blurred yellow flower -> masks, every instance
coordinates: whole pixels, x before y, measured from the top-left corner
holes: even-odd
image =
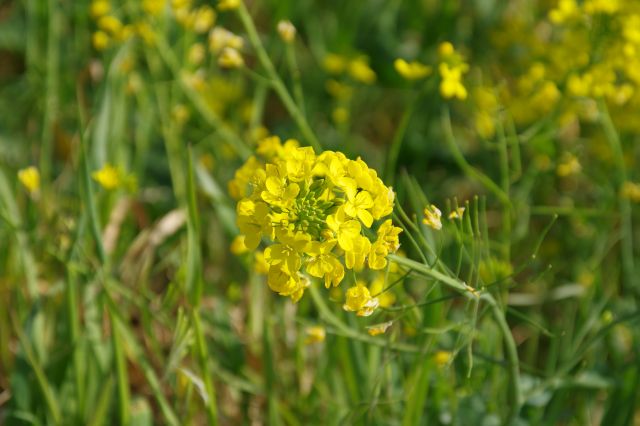
[[[217,26],[210,31],[208,40],[209,44],[209,48],[213,53],[218,53],[227,47],[239,50],[243,48],[244,42],[243,38],[233,33],[222,27]]]
[[[222,51],[218,59],[218,64],[223,68],[239,68],[244,65],[244,61],[238,50],[229,47],[225,47]]]
[[[433,355],[433,358],[435,362],[438,367],[443,367],[447,365],[452,359],[452,353],[448,351],[440,350]]]
[[[640,202],[640,184],[635,182],[625,181],[622,186],[620,192],[621,190],[621,196],[630,200],[634,202]]]
[[[581,165],[576,156],[570,153],[565,153],[562,157],[561,161],[558,165],[556,171],[557,175],[561,177],[566,177],[575,174],[579,173],[581,170]]]
[[[375,72],[371,69],[367,61],[364,57],[360,57],[353,60],[349,62],[348,67],[348,71],[350,76],[356,80],[362,83],[367,84],[373,84],[376,80],[376,76]]]
[[[94,48],[98,51],[103,51],[109,46],[110,42],[110,37],[103,31],[98,30],[92,34],[92,44]]]
[[[440,230],[442,227],[441,216],[442,216],[441,212],[435,205],[431,204],[424,209],[424,214],[423,223],[428,226],[436,230]]]
[[[192,20],[193,29],[196,33],[203,34],[207,32],[212,28],[214,24],[216,19],[216,15],[215,10],[208,6],[202,6],[196,10],[193,16],[193,22]]]
[[[417,61],[409,62],[403,59],[399,58],[394,61],[394,67],[397,72],[404,78],[408,80],[418,80],[426,77],[431,74],[432,68]]]
[[[393,323],[394,322],[390,321],[387,322],[370,326],[367,327],[367,332],[372,336],[376,336],[382,334],[383,334],[390,328]]]
[[[122,24],[120,20],[114,16],[108,15],[104,15],[98,19],[97,26],[102,30],[115,36],[119,34],[122,29]]]
[[[40,187],[40,174],[37,168],[33,166],[31,166],[24,169],[18,170],[18,178],[22,185],[26,188],[29,193],[33,194],[37,193]]]
[[[320,326],[310,326],[305,329],[306,338],[304,344],[313,344],[320,343],[324,341],[326,337],[326,331],[324,327]]]
[[[109,190],[115,189],[121,185],[123,181],[122,176],[118,169],[107,163],[100,169],[92,173],[92,178],[101,185],[104,189]]]
[[[343,72],[347,67],[348,62],[345,57],[337,54],[332,53],[328,53],[323,60],[323,66],[326,71],[331,74],[339,74]]]
[[[296,33],[296,29],[294,25],[290,21],[286,20],[280,20],[277,25],[277,30],[281,39],[286,43],[291,43],[294,41]]]
[[[444,59],[449,57],[453,55],[455,52],[454,46],[450,42],[446,41],[441,43],[440,43],[438,47],[438,55],[442,58]]]
[[[160,14],[164,8],[165,4],[165,0],[142,0],[142,7],[143,11],[151,15],[155,16]]]
[[[230,250],[233,254],[238,255],[240,255],[248,252],[248,249],[244,243],[245,238],[244,235],[237,235],[232,241],[231,245],[230,246]]]
[[[465,207],[458,207],[458,208],[450,212],[449,216],[447,217],[450,219],[462,219],[463,214],[465,210]]]
[[[222,11],[232,10],[238,8],[240,5],[240,1],[242,0],[221,0],[218,4],[218,9]]]
[[[190,47],[187,56],[189,64],[197,65],[201,64],[205,57],[206,53],[205,46],[201,43],[195,43]]]
[[[463,100],[467,98],[467,91],[461,81],[462,75],[467,70],[466,63],[465,66],[456,66],[452,67],[446,63],[441,63],[439,66],[439,70],[442,80],[440,84],[440,93],[445,99],[456,98]]]
[[[254,266],[253,266],[256,273],[263,275],[267,275],[267,274],[269,270],[269,265],[266,261],[264,255],[264,251],[256,251],[254,257]]]
[[[95,0],[91,2],[90,9],[90,15],[95,19],[107,14],[111,11],[111,6],[109,1],[101,0]]]

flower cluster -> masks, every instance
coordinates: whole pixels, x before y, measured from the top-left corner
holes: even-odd
[[[274,291],[295,301],[299,300],[309,283],[309,276],[323,279],[326,287],[339,286],[345,275],[345,268],[359,272],[366,266],[376,271],[387,267],[387,254],[397,252],[401,229],[394,226],[388,217],[393,210],[394,193],[362,159],[351,160],[339,152],[326,151],[318,155],[309,147],[300,147],[296,140],[288,140],[283,145],[278,137],[269,137],[259,144],[257,151],[262,160],[252,156],[236,173],[229,185],[229,192],[237,201],[237,223],[247,248],[253,251],[263,239],[268,242],[263,258],[269,266],[267,277],[269,287]],[[363,305],[353,304],[354,310],[367,314],[366,300]]]

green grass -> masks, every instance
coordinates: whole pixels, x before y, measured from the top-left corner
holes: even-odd
[[[524,1],[520,13],[490,2],[309,2],[264,0],[217,13],[216,23],[244,37],[244,69],[221,70],[209,48],[199,65],[189,60],[191,46],[209,37],[179,25],[168,4],[157,17],[143,12],[143,1],[112,2],[111,11],[136,32],[145,23],[155,34],[149,43],[136,35],[98,52],[90,41],[99,24],[89,14],[91,2],[26,1],[0,4],[0,425],[203,424],[335,425],[512,424],[637,424],[639,417],[638,207],[635,198],[622,196],[625,183],[638,181],[638,131],[630,120],[640,107],[636,97],[622,107],[606,98],[584,100],[594,115],[565,118],[576,102],[544,52],[550,45],[532,50],[525,37],[537,23],[547,26],[548,2]],[[396,301],[364,319],[342,309],[344,291],[355,276],[350,270],[337,295],[315,280],[297,305],[271,291],[255,266],[253,253],[233,255],[229,246],[236,235],[235,204],[226,187],[244,161],[255,153],[258,138],[265,130],[284,139],[295,138],[317,150],[339,150],[351,158],[362,157],[397,193],[394,224],[402,228],[402,253],[391,257],[399,269],[382,271]],[[462,79],[469,92],[468,100],[444,100],[439,93],[438,43],[450,39],[472,68]],[[541,112],[518,89],[518,82],[535,61],[546,62],[548,79],[556,78],[560,99]],[[373,85],[360,83],[347,73],[333,75],[322,66],[328,52],[352,59],[364,54],[378,77]],[[496,133],[482,138],[474,120],[484,110],[474,89],[490,86],[498,100],[491,117]],[[392,67],[395,57],[415,58],[434,67],[434,73],[424,81],[405,82]],[[617,29],[611,22],[594,20],[594,40],[582,48],[597,60],[600,47]],[[108,163],[119,169],[123,183],[111,191],[100,185],[92,175]],[[42,175],[39,192],[31,193],[18,181],[18,170],[35,164]],[[432,202],[442,210],[443,229],[437,232],[422,223],[423,209]],[[293,45],[281,41],[275,27],[280,19],[290,19],[299,31]],[[320,325],[326,330],[325,342],[305,344],[307,327]],[[326,88],[329,79],[349,87],[351,96],[332,96]],[[578,159],[581,169],[565,175],[558,171],[570,154]],[[383,335],[370,336],[367,327],[391,321],[392,325]],[[522,99],[536,117],[522,120],[516,103]],[[457,206],[466,208],[460,221],[446,218]],[[374,276],[357,273],[370,284]],[[499,42],[508,34],[512,46]]]

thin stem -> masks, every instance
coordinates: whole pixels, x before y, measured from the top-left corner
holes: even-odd
[[[386,169],[386,180],[389,184],[393,184],[397,162],[402,144],[409,122],[419,98],[418,94],[412,101],[409,106],[405,109],[400,122],[396,130],[390,147],[388,153],[388,157],[385,169]]]
[[[622,186],[627,180],[627,172],[624,157],[624,151],[618,134],[613,123],[604,100],[599,98],[598,103],[601,124],[607,140],[613,152],[616,165],[616,185],[615,189],[618,197],[618,207],[621,218],[621,251],[622,263],[625,280],[625,286],[628,292],[635,295],[636,300],[640,299],[640,294],[637,284],[637,277],[635,270],[633,247],[632,208],[628,198],[619,193]]]
[[[255,50],[259,61],[271,80],[271,84],[283,103],[285,107],[296,123],[303,136],[312,147],[319,152],[323,150],[317,138],[308,123],[304,115],[293,99],[277,72],[264,47],[260,39],[252,19],[243,1],[240,1],[240,6],[236,9],[246,31],[250,42]]]
[[[503,336],[506,348],[506,356],[508,362],[511,404],[510,405],[507,424],[512,424],[515,420],[520,410],[522,399],[520,384],[519,363],[516,345],[506,320],[505,315],[496,301],[490,293],[473,290],[464,283],[457,279],[443,274],[438,271],[412,260],[394,255],[389,255],[390,260],[430,277],[446,285],[459,292],[464,296],[475,301],[478,297],[490,305],[492,314]]]
[[[197,91],[190,86],[181,75],[181,68],[177,59],[174,55],[165,39],[159,37],[156,41],[157,50],[161,58],[169,69],[173,74],[181,90],[208,124],[217,130],[222,138],[234,148],[239,155],[245,159],[251,155],[251,151],[237,133],[230,127],[210,108]]]
[[[455,161],[462,171],[470,177],[476,179],[488,189],[488,190],[496,195],[503,204],[511,204],[508,195],[490,178],[486,175],[469,164],[464,157],[457,146],[452,131],[450,116],[448,109],[444,109],[442,116],[442,126],[444,133],[444,139],[450,150]]]
[[[303,115],[306,115],[304,98],[304,94],[301,82],[301,75],[299,67],[297,61],[296,57],[293,43],[284,43],[286,44],[285,48],[286,52],[285,53],[290,74],[292,79],[293,87],[293,93],[296,101]]]
[[[218,416],[215,389],[212,382],[208,364],[209,357],[205,339],[202,329],[199,311],[196,309],[191,309],[191,317],[195,338],[197,354],[203,380],[208,397],[208,399],[205,403],[209,424],[214,426],[218,424]]]

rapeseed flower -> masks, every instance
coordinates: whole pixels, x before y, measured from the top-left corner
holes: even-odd
[[[324,341],[326,337],[326,331],[324,327],[320,326],[310,326],[305,329],[306,338],[304,344],[311,344],[320,343]]]
[[[321,279],[327,288],[338,286],[344,278],[346,269],[361,271],[366,265],[375,270],[385,268],[387,255],[398,250],[400,228],[393,226],[392,221],[386,218],[393,211],[394,193],[361,159],[351,160],[339,152],[327,151],[317,155],[311,147],[300,147],[296,140],[288,140],[283,144],[278,137],[272,136],[261,141],[255,151],[261,158],[252,157],[239,169],[229,185],[229,193],[237,200],[237,223],[247,248],[252,251],[264,240],[268,243],[264,253],[264,260],[269,265],[268,284],[272,290],[295,301],[299,300],[309,283],[309,276]]]
[[[376,336],[382,334],[386,332],[388,328],[390,328],[393,323],[394,322],[390,321],[387,322],[367,327],[367,332],[372,336]]]
[[[408,62],[403,59],[399,58],[394,61],[394,68],[404,79],[409,80],[418,80],[426,77],[431,74],[432,68],[428,66],[416,61]]]
[[[218,4],[218,6],[217,6],[220,11],[224,11],[236,9],[240,6],[240,1],[242,0],[221,0]]]
[[[277,30],[281,39],[286,43],[291,43],[294,41],[296,33],[296,29],[294,25],[290,21],[286,20],[283,20],[278,22],[277,26]]]
[[[111,165],[107,163],[101,169],[96,171],[92,174],[92,178],[101,185],[104,189],[108,190],[112,190],[118,188],[123,182],[123,178],[121,172],[117,169]]]
[[[347,290],[345,303],[342,308],[347,311],[356,312],[358,316],[370,316],[379,305],[379,299],[371,296],[369,289],[360,280],[355,285]]]
[[[18,178],[20,182],[27,190],[30,194],[34,194],[38,192],[40,187],[40,174],[38,168],[31,166],[24,169],[18,170]]]
[[[226,47],[222,51],[218,59],[218,64],[223,68],[239,68],[244,65],[244,61],[240,53],[234,48]]]
[[[440,230],[442,227],[441,216],[442,216],[441,212],[435,205],[431,204],[424,209],[424,214],[423,223],[428,226],[436,230]]]

